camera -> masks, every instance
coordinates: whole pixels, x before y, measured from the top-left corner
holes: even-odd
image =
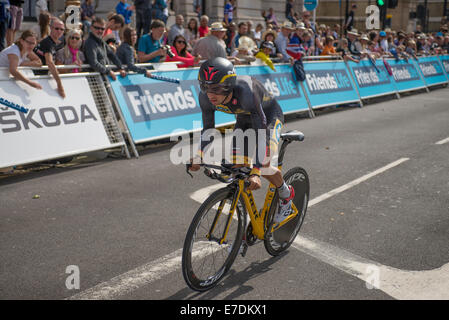
[[[170,46],[166,45],[165,46],[161,46],[163,47],[161,48],[165,50],[167,55],[171,58],[175,57],[175,55],[171,50]]]

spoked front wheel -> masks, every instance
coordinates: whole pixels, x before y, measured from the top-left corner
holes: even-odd
[[[272,202],[270,212],[267,218],[266,224],[268,225],[266,234],[265,235],[264,244],[267,252],[273,256],[277,256],[282,252],[289,248],[299,232],[305,217],[308,205],[310,185],[307,173],[303,168],[295,167],[290,170],[284,175],[284,179],[287,185],[291,185],[294,189],[295,195],[293,202],[299,213],[292,219],[277,229],[273,222],[272,222],[274,214],[278,208],[279,197],[277,190]],[[274,231],[272,231],[274,226]]]
[[[201,205],[192,222],[187,233],[183,248],[182,263],[182,270],[185,281],[191,289],[198,291],[205,291],[210,289],[218,283],[225,275],[232,265],[239,251],[244,232],[245,218],[243,206],[239,202],[232,217],[229,215],[234,197],[234,190],[226,187],[218,190],[211,194],[207,200]]]

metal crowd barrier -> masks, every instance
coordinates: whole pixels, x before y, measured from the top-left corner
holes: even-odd
[[[177,62],[155,64],[136,64],[140,66],[152,68],[151,72],[181,79],[178,85],[146,78],[130,72],[125,79],[117,77],[117,81],[111,81],[108,77],[87,70],[91,69],[89,65],[56,65],[57,69],[80,69],[81,73],[60,73],[67,96],[63,101],[58,95],[51,75],[35,75],[32,71],[48,71],[48,65],[40,68],[18,67],[30,80],[39,82],[45,90],[36,90],[14,79],[9,75],[8,68],[0,68],[0,97],[32,107],[27,115],[0,106],[0,148],[15,156],[0,157],[0,167],[24,164],[93,151],[119,147],[130,158],[130,148],[134,157],[139,157],[136,144],[174,136],[180,132],[186,133],[198,131],[198,127],[191,127],[195,121],[201,124],[201,111],[198,104],[197,67],[178,69]],[[388,57],[374,61],[363,60],[358,63],[343,60],[341,56],[316,56],[304,57],[305,82],[296,81],[291,64],[276,64],[277,73],[262,65],[250,66],[244,65],[236,66],[237,74],[254,76],[276,97],[285,114],[303,112],[308,112],[311,118],[315,116],[314,110],[332,105],[344,105],[356,103],[363,107],[363,102],[371,98],[386,95],[395,95],[398,99],[403,92],[424,89],[428,91],[430,87],[449,83],[449,55],[396,61]],[[219,112],[216,116],[216,125],[229,125],[235,121],[233,116]],[[38,150],[40,145],[43,150],[49,148],[47,156]],[[56,147],[50,149],[45,141],[51,141]],[[85,146],[78,145],[79,140],[85,140]],[[387,70],[384,60],[389,63],[391,70]],[[18,145],[23,147],[18,151]]]

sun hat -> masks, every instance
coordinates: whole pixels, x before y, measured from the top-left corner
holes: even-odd
[[[212,23],[210,27],[210,31],[227,31],[226,27],[225,29],[222,23],[220,22],[215,22],[213,23]]]

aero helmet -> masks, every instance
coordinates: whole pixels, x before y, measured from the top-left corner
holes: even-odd
[[[211,92],[219,94],[229,94],[235,86],[236,82],[236,75],[234,66],[229,60],[220,57],[216,57],[208,60],[203,63],[200,68],[198,78],[201,90],[206,93],[207,92]]]

